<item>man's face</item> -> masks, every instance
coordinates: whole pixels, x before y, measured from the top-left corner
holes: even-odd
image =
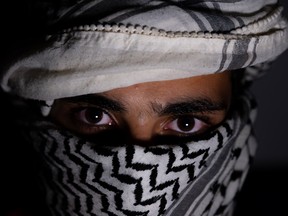
[[[111,140],[111,136],[116,141],[122,140],[126,143],[135,143],[143,145],[148,144],[160,144],[160,141],[154,137],[169,138],[173,137],[173,140],[190,139],[203,135],[221,123],[227,115],[230,106],[232,91],[230,73],[226,72],[217,74],[207,75],[168,81],[161,81],[137,84],[100,93],[61,99],[56,100],[52,108],[50,116],[54,122],[71,131],[82,136],[92,137],[96,140],[98,138]]]

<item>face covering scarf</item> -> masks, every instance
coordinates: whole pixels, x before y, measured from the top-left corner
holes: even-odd
[[[158,145],[144,146],[134,145],[120,146],[103,143],[91,142],[78,137],[68,131],[59,128],[47,120],[36,120],[27,125],[27,121],[23,123],[25,134],[29,142],[33,144],[41,159],[40,175],[45,188],[46,200],[51,215],[106,215],[145,215],[149,216],[164,215],[232,215],[234,206],[234,198],[241,188],[256,150],[256,145],[251,125],[255,118],[256,110],[251,97],[247,95],[242,97],[242,107],[216,129],[200,140],[174,145]]]

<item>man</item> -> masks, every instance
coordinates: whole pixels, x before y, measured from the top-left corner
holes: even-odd
[[[40,5],[46,13],[45,26],[48,33],[32,42],[20,57],[8,61],[1,77],[2,90],[14,96],[19,108],[28,112],[20,121],[25,136],[39,154],[41,163],[40,171],[45,189],[43,192],[51,215],[232,215],[235,195],[240,191],[256,148],[251,125],[255,118],[255,103],[247,91],[250,84],[265,66],[288,48],[286,23],[281,14],[282,8],[274,0],[256,1],[225,1],[89,1],[52,3],[48,1]]]

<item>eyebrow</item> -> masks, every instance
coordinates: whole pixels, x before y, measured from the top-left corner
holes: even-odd
[[[159,112],[159,109],[158,111],[159,115],[181,115],[189,113],[209,112],[220,111],[226,110],[229,106],[222,101],[214,101],[209,98],[196,98],[198,99],[192,98],[185,98],[187,99],[182,99],[183,102],[171,103],[167,105]]]
[[[117,101],[98,94],[91,94],[87,95],[83,95],[69,98],[65,98],[64,100],[69,102],[76,103],[82,105],[87,104],[91,105],[98,106],[107,110],[109,110],[117,112],[122,112],[127,110],[124,104],[121,103]]]
[[[151,102],[152,110],[161,116],[166,115],[181,115],[189,113],[209,112],[227,110],[228,106],[225,102],[221,101],[213,101],[212,99],[205,97],[196,98],[192,97],[183,97],[180,101],[173,103],[169,103],[163,107],[163,105],[157,102]],[[124,112],[128,110],[125,105],[118,101],[99,94],[91,94],[87,95],[79,96],[63,99],[66,101],[83,105],[87,104],[92,105],[98,106],[104,109],[113,111],[118,112]]]

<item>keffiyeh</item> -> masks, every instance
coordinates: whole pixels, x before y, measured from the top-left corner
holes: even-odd
[[[256,109],[253,99],[248,95],[243,95],[239,101],[241,105],[225,122],[202,139],[190,141],[179,144],[165,144],[148,146],[132,145],[120,145],[116,143],[94,142],[86,140],[58,127],[50,122],[42,119],[30,122],[26,121],[22,122],[26,138],[35,148],[41,159],[40,173],[44,187],[47,205],[52,215],[97,215],[101,216],[114,215],[120,216],[131,215],[140,215],[153,216],[168,215],[172,216],[183,215],[200,216],[233,215],[235,204],[235,197],[240,190],[243,184],[256,150],[256,143],[253,133],[252,123],[255,121]]]
[[[194,1],[124,1],[98,0],[96,1],[81,1],[77,3],[62,1],[55,3],[48,1],[42,1],[42,9],[46,17],[47,33],[40,48],[35,52],[31,51],[9,65],[1,77],[1,86],[5,90],[27,98],[46,100],[100,92],[141,82],[156,81],[188,77],[257,66],[274,59],[288,48],[287,22],[282,15],[282,7],[278,5],[276,0],[260,0],[256,2],[251,0],[211,1],[200,0]]]
[[[282,15],[282,8],[276,0],[250,0],[208,1],[204,0],[160,1],[137,0],[133,1],[92,0],[88,1],[43,1],[36,8],[44,13],[46,22],[42,23],[47,31],[38,49],[29,49],[9,62],[1,74],[1,86],[3,90],[20,98],[44,101],[46,105],[41,109],[44,115],[48,114],[54,99],[97,93],[138,83],[175,79],[229,71],[236,73],[238,69],[245,69],[243,83],[253,81],[268,62],[272,61],[288,48],[287,22]],[[224,123],[214,130],[204,139],[177,145],[162,145],[145,147],[137,145],[109,147],[102,143],[92,143],[57,127],[45,118],[35,118],[22,122],[25,135],[35,148],[41,157],[43,184],[46,189],[46,201],[52,215],[118,215],[172,215],[188,215],[199,216],[232,215],[235,197],[244,181],[256,149],[256,143],[253,133],[252,124],[255,119],[256,111],[255,103],[249,94],[243,90],[237,101],[239,105]]]

